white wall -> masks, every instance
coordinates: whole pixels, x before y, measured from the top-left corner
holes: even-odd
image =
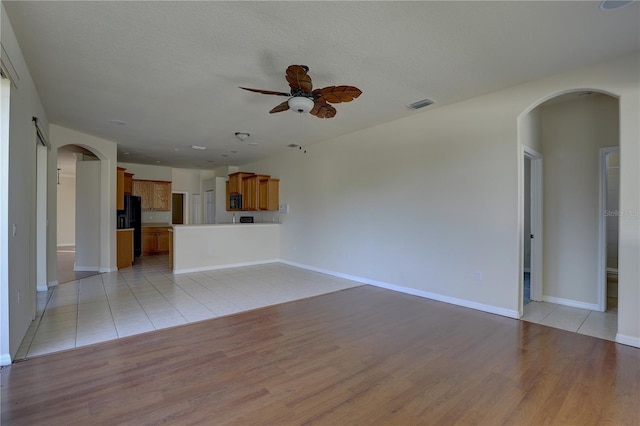
[[[525,141],[520,123],[536,105],[563,92],[589,88],[620,95],[621,195],[621,208],[636,212],[640,204],[638,190],[639,148],[638,107],[640,62],[636,54],[612,61],[525,84],[452,105],[432,108],[404,119],[384,124],[310,146],[306,155],[288,152],[241,168],[280,176],[281,201],[290,204],[290,211],[282,220],[281,255],[286,260],[375,282],[381,285],[395,285],[413,293],[430,295],[513,316],[518,316],[523,219],[518,200],[522,197],[521,168],[523,164],[519,145]],[[640,228],[637,216],[620,217],[619,322],[618,341],[640,345]],[[482,271],[482,281],[475,280],[476,271]],[[535,135],[525,140],[536,141]]]
[[[9,86],[5,81],[2,85],[2,122],[3,130],[8,131],[0,140],[3,145],[1,152],[3,157],[0,161],[0,210],[0,303],[0,365],[9,364],[34,316],[36,280],[35,264],[35,251],[32,244],[36,227],[36,147],[32,117],[38,117],[43,132],[48,133],[48,120],[26,65],[3,5],[0,5],[0,39],[3,64],[10,64],[10,70],[16,86]],[[14,237],[12,231],[14,224],[17,229]],[[52,243],[55,248],[55,238]]]
[[[598,270],[599,182],[599,151],[601,147],[618,146],[618,100],[610,96],[594,94],[590,96],[572,98],[566,101],[541,106],[542,149],[544,163],[544,298],[553,302],[555,298],[584,303],[597,310],[599,281]]]
[[[76,189],[76,204],[75,208],[76,224],[76,250],[74,270],[79,271],[100,271],[100,254],[101,250],[100,227],[101,216],[105,213],[101,212],[100,197],[101,161],[77,161],[76,166],[76,176],[77,180]]]
[[[418,113],[405,119],[384,124],[310,146],[306,155],[293,151],[241,168],[280,177],[281,202],[290,204],[290,212],[282,215],[282,257],[288,261],[416,291],[468,302],[508,315],[517,316],[519,235],[515,233],[517,214],[517,160],[516,115],[508,105],[498,107],[510,97],[503,93]],[[475,281],[476,271],[482,272],[482,281]]]
[[[60,183],[57,187],[57,246],[68,246],[75,245],[75,220],[76,198],[76,176],[60,176]]]
[[[530,148],[539,153],[542,153],[541,117],[541,113],[539,108],[536,108],[521,119],[521,123],[518,130],[519,139],[521,144]]]

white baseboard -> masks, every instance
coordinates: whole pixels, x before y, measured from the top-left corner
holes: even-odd
[[[593,304],[579,301],[551,296],[543,295],[543,301],[546,302],[572,307],[591,310],[595,311],[599,311],[600,309],[597,303]]]
[[[118,268],[116,267],[113,268],[109,267],[105,267],[107,268],[100,267],[98,270],[99,273],[104,273],[117,272],[118,270]]]
[[[79,272],[100,272],[100,268],[98,267],[84,266],[80,266],[74,265],[74,271]]]
[[[52,287],[54,287],[58,285],[59,284],[58,280],[54,280],[54,281],[47,282],[49,283],[47,284],[49,288]]]
[[[631,336],[624,335],[617,332],[615,340],[618,343],[626,345],[635,347],[640,348],[640,338]]]
[[[365,284],[368,284],[394,291],[426,298],[463,307],[469,308],[516,319],[520,319],[520,313],[516,310],[511,310],[461,299],[401,286],[351,275],[341,273],[285,260],[281,260],[280,262],[293,266],[342,278],[347,279]]]
[[[247,262],[243,262],[231,264],[218,265],[193,268],[174,269],[173,272],[174,275],[189,273],[208,271],[213,270],[233,268],[239,267],[260,265],[265,264],[282,262],[278,259],[272,259],[270,260],[266,260]]]
[[[70,243],[66,244],[57,244],[57,246],[58,248],[63,247],[71,247],[75,246],[75,243]]]
[[[11,356],[7,353],[2,353],[4,354],[0,354],[0,366],[6,366],[11,365]]]

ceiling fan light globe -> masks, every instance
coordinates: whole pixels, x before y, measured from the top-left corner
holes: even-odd
[[[302,96],[296,96],[289,99],[288,102],[289,108],[294,111],[300,113],[308,113],[314,106],[314,102],[312,99]]]

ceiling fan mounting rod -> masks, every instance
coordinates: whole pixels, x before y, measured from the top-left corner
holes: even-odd
[[[311,98],[317,97],[316,96],[310,93],[308,93],[304,92],[301,88],[291,89],[291,96],[296,97],[301,96]]]

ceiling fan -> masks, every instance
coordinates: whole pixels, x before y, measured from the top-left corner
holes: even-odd
[[[311,77],[308,74],[309,68],[304,65],[290,65],[286,71],[286,78],[291,89],[290,93],[240,87],[242,89],[258,93],[289,97],[287,101],[283,102],[272,109],[269,113],[275,113],[285,111],[290,109],[299,113],[309,113],[319,118],[333,118],[336,114],[336,109],[330,103],[336,103],[349,102],[358,97],[362,93],[357,87],[344,85],[338,86],[330,86],[320,89],[313,90]]]

